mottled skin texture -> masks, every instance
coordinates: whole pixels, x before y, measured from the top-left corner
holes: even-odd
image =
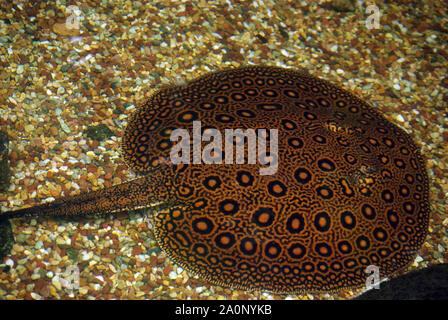
[[[162,249],[178,264],[212,283],[251,290],[255,289],[285,293],[312,291],[329,291],[362,286],[368,275],[364,271],[369,264],[378,266],[382,277],[390,276],[408,265],[424,241],[429,221],[428,184],[424,163],[418,149],[409,136],[355,96],[327,82],[295,70],[271,67],[247,67],[208,74],[185,85],[165,89],[156,94],[131,117],[123,138],[123,155],[130,168],[144,177],[111,188],[4,215],[9,218],[18,215],[86,215],[95,213],[109,213],[147,206],[152,203],[167,204],[169,208],[153,215],[154,233]],[[222,132],[228,128],[278,129],[278,171],[272,176],[259,176],[260,165],[201,164],[173,165],[167,161],[172,143],[169,139],[171,130],[177,128],[192,130],[192,120],[201,120],[203,128],[212,127]]]

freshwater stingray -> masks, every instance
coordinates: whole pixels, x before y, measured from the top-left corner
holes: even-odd
[[[130,168],[142,177],[100,190],[63,198],[37,206],[0,214],[3,226],[12,218],[35,216],[60,217],[103,215],[156,205],[169,208],[151,214],[155,237],[159,245],[176,264],[212,283],[241,289],[291,293],[315,291],[330,291],[363,286],[368,275],[365,270],[368,265],[378,266],[381,277],[388,277],[406,269],[425,240],[429,220],[428,179],[419,149],[406,132],[390,122],[365,102],[339,87],[301,71],[276,67],[251,66],[210,73],[183,85],[166,88],[155,94],[131,116],[122,139],[123,156]],[[201,121],[202,128],[213,128],[223,133],[227,129],[278,129],[278,165],[275,174],[261,176],[259,169],[267,164],[186,163],[174,164],[168,160],[174,143],[170,138],[174,130],[180,128],[192,131],[194,121]]]

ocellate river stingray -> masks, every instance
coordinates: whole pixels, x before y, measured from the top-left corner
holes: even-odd
[[[377,266],[382,278],[394,275],[408,266],[425,240],[429,220],[428,179],[419,149],[406,132],[389,121],[365,102],[343,89],[302,71],[275,67],[251,66],[210,73],[183,85],[166,88],[155,94],[131,116],[122,139],[123,156],[130,168],[141,176],[134,180],[100,190],[58,199],[52,202],[5,213],[0,216],[4,225],[12,218],[32,216],[59,216],[63,217],[103,215],[159,204],[169,209],[151,213],[155,237],[159,245],[175,263],[211,283],[235,288],[289,293],[338,290],[344,288],[363,286],[368,275],[364,270],[371,265]],[[168,161],[173,143],[169,138],[173,130],[180,128],[191,130],[193,121],[201,121],[203,128],[214,128],[221,132],[228,129],[278,129],[278,169],[273,175],[259,175],[262,164],[174,164]]]

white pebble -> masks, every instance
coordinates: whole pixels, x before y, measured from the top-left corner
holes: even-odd
[[[401,114],[397,116],[397,120],[401,122],[404,122],[406,120],[404,118]]]
[[[169,274],[169,278],[172,279],[172,280],[177,279],[177,273],[175,271],[171,271]]]
[[[418,262],[416,263],[423,261],[423,258],[419,255],[415,258],[415,262]]]
[[[56,276],[52,278],[52,283],[54,287],[58,290],[61,290],[62,288],[62,286],[59,280],[60,280],[58,276]]]
[[[31,279],[34,280],[40,279],[40,274],[33,273],[31,276]]]
[[[86,154],[91,160],[92,158],[92,160],[96,158],[96,156],[94,152],[90,151],[89,150]]]
[[[8,258],[5,263],[7,265],[12,268],[14,265],[14,261],[10,258]]]
[[[36,300],[41,300],[42,298],[39,294],[32,292],[31,295],[32,298]]]
[[[81,259],[84,261],[86,261],[90,259],[90,255],[86,252],[83,252],[82,255]]]
[[[57,94],[60,95],[61,95],[65,92],[65,88],[63,87],[59,87],[57,90]]]

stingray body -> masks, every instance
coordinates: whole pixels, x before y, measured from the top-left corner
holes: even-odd
[[[202,278],[215,284],[245,289],[287,293],[311,291],[329,291],[362,286],[370,274],[364,272],[367,266],[376,265],[382,277],[391,276],[407,266],[423,243],[427,232],[429,218],[428,181],[424,163],[418,149],[408,134],[388,121],[366,103],[341,88],[300,71],[274,67],[254,66],[221,71],[206,75],[181,86],[172,87],[159,91],[131,117],[123,137],[122,147],[124,159],[141,177],[123,184],[38,206],[5,213],[2,219],[33,215],[56,216],[80,216],[111,213],[163,203],[168,208],[152,215],[155,237],[160,246],[174,262]],[[174,129],[193,130],[193,121],[201,121],[202,128],[214,128],[223,133],[226,129],[278,129],[278,167],[274,175],[259,175],[260,164],[173,164],[168,161],[174,142],[169,138]]]

